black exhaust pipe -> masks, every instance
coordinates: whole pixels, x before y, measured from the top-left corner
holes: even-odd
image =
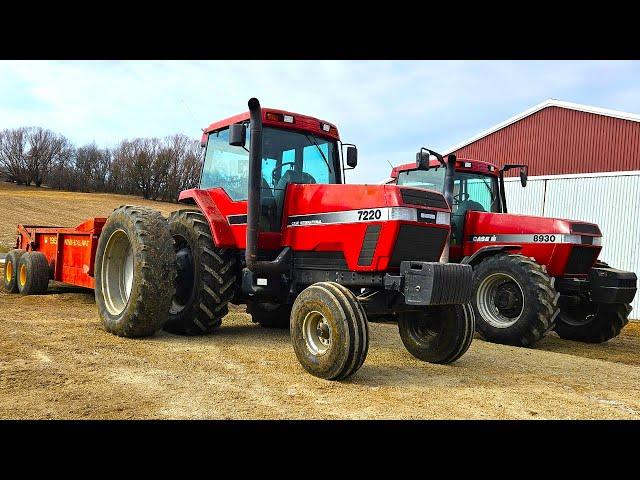
[[[249,185],[247,207],[247,222],[245,260],[247,269],[257,274],[264,274],[285,272],[290,266],[290,248],[286,247],[274,261],[258,261],[258,242],[259,222],[261,210],[261,187],[262,141],[262,114],[259,101],[255,98],[251,98],[248,103],[250,115],[249,175],[248,181]]]
[[[453,198],[455,174],[456,156],[450,153],[447,157],[444,182],[444,190],[443,194],[451,209],[453,209]],[[450,247],[451,239],[444,247],[440,260],[443,263],[449,263]]]

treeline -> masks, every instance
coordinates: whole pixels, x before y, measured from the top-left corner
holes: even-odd
[[[201,167],[201,150],[199,142],[181,134],[172,135],[165,138],[139,138],[121,141],[114,149],[100,148],[94,143],[77,147],[68,139],[62,135],[40,127],[22,127],[22,128],[0,130],[0,172],[7,180],[26,185],[45,186],[62,190],[117,193],[136,195],[153,200],[176,201],[180,191],[197,186]]]

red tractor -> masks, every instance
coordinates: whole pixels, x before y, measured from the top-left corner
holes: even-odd
[[[532,345],[550,331],[555,330],[561,338],[594,343],[606,341],[618,335],[627,322],[636,289],[637,278],[634,273],[617,270],[598,260],[602,235],[598,225],[586,222],[544,217],[508,214],[504,184],[504,172],[518,168],[522,187],[526,186],[528,170],[527,165],[506,165],[501,169],[492,163],[449,155],[446,161],[437,152],[424,148],[418,152],[415,163],[393,167],[388,183],[400,186],[421,187],[443,192],[452,208],[452,234],[449,257],[451,261],[472,266],[474,283],[472,301],[476,316],[476,328],[486,340],[493,342],[521,346]],[[454,178],[454,188],[444,188]]]
[[[451,363],[466,352],[474,334],[474,315],[470,305],[472,267],[438,262],[450,234],[450,209],[441,192],[391,185],[343,185],[343,170],[357,166],[356,146],[341,144],[336,126],[313,117],[261,107],[257,99],[250,99],[248,112],[211,124],[203,134],[204,160],[199,188],[181,192],[179,200],[186,208],[173,212],[167,222],[157,211],[135,206],[121,206],[106,219],[92,219],[73,229],[20,226],[15,250],[9,253],[5,287],[17,293],[42,293],[50,278],[95,288],[96,303],[105,328],[114,334],[130,337],[151,335],[161,328],[180,335],[209,334],[220,325],[230,303],[245,304],[254,321],[265,327],[289,327],[294,350],[302,366],[311,374],[326,379],[344,379],[358,370],[365,360],[369,347],[367,316],[397,314],[401,339],[410,353],[420,360],[437,363]],[[346,146],[346,167],[341,155]]]

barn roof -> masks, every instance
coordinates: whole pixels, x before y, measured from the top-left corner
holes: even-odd
[[[637,122],[640,122],[640,115],[608,109],[553,99],[548,99],[531,108],[512,117],[474,136],[444,150],[441,154],[445,155],[454,152],[491,134],[523,119],[537,112],[549,107],[556,107],[589,113]]]

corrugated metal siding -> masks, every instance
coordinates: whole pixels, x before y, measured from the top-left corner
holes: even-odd
[[[472,143],[456,151],[457,156],[494,162],[501,166],[505,163],[522,163],[529,164],[529,175],[554,175],[558,174],[640,170],[640,123],[601,115],[557,107],[548,107]],[[517,173],[509,172],[510,176]]]
[[[600,258],[615,268],[634,272],[640,276],[640,175],[547,179],[538,179],[530,180],[526,188],[521,187],[519,181],[505,181],[508,210],[513,213],[518,213],[587,221],[598,224],[603,232],[603,247]],[[632,319],[640,319],[640,299],[637,295],[633,303]]]

